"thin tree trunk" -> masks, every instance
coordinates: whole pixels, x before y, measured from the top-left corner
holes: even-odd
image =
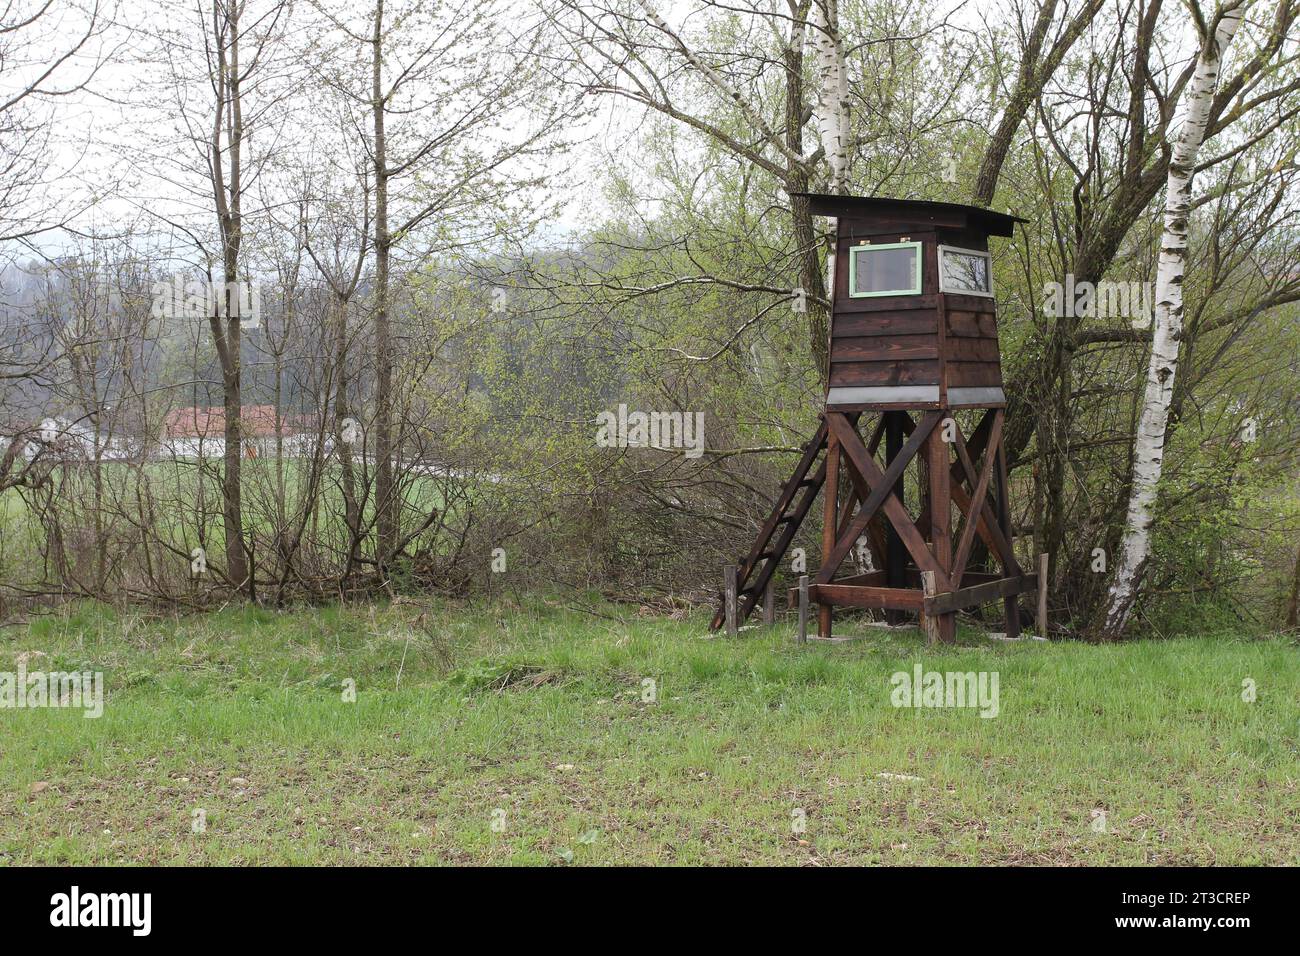
[[[1153,342],[1143,405],[1134,444],[1132,484],[1123,540],[1106,603],[1100,635],[1104,640],[1117,640],[1123,635],[1149,559],[1153,512],[1162,470],[1165,438],[1178,361],[1183,311],[1182,289],[1195,162],[1205,134],[1223,57],[1241,21],[1240,0],[1224,9],[1204,38],[1187,96],[1187,114],[1174,147],[1167,176],[1164,224],[1156,283]]]
[[[829,364],[829,339],[827,310],[818,301],[827,295],[819,253],[817,235],[807,201],[792,194],[809,191],[809,178],[804,164],[790,164],[786,190],[790,193],[793,235],[800,265],[799,281],[807,296],[807,326],[810,345],[823,385],[827,380]],[[786,128],[786,152],[802,156],[803,147],[802,128],[804,124],[804,88],[803,81],[805,28],[797,21],[791,28],[790,39],[783,52],[786,72],[785,124]],[[806,13],[810,0],[804,0],[797,12],[797,20]]]
[[[1039,475],[1043,496],[1043,521],[1039,554],[1049,554],[1049,590],[1054,569],[1060,571],[1060,556],[1066,536],[1065,520],[1067,507],[1066,494],[1066,474],[1069,467],[1069,438],[1072,429],[1073,405],[1071,401],[1074,379],[1072,354],[1065,354],[1063,359],[1055,393],[1051,395],[1040,414],[1040,427],[1038,438],[1041,457]]]
[[[339,457],[341,469],[341,488],[344,501],[345,520],[348,531],[348,565],[349,571],[355,560],[361,536],[361,514],[357,499],[355,474],[350,444],[344,440],[344,421],[350,417],[347,324],[348,299],[336,295],[335,302],[337,317],[335,348],[335,446]]]
[[[243,539],[241,488],[241,329],[236,287],[241,236],[241,191],[242,106],[240,96],[238,7],[231,7],[225,14],[230,37],[228,49],[221,41],[221,24],[214,21],[214,37],[218,52],[217,106],[212,143],[213,190],[222,242],[222,271],[225,287],[214,301],[222,304],[209,318],[222,372],[225,447],[222,483],[224,543],[227,579],[237,588],[248,587],[250,597],[255,597]],[[223,123],[230,135],[228,179],[223,179],[224,162],[221,145]],[[214,9],[214,18],[221,15]]]
[[[376,0],[373,40],[372,83],[374,138],[374,165],[376,177],[375,238],[376,258],[375,344],[376,352],[376,417],[375,428],[377,533],[376,562],[382,579],[396,543],[397,527],[393,469],[392,347],[390,317],[390,273],[391,241],[388,218],[388,172],[386,158],[385,117],[386,107],[382,87],[383,0]]]
[[[838,0],[813,0],[811,12],[811,41],[816,54],[816,70],[819,82],[819,89],[815,111],[818,121],[819,140],[830,167],[829,192],[840,195],[848,193],[848,174],[851,127],[849,104],[848,72],[839,29]],[[825,289],[828,299],[833,299],[834,291],[836,248],[836,228],[826,221],[820,240],[826,249]],[[824,319],[818,331],[822,344],[816,352],[825,383],[829,373],[829,336]]]

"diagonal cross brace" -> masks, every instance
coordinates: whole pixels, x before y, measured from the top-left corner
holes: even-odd
[[[848,533],[853,518],[856,505],[869,497],[871,489],[864,479],[853,469],[849,468],[846,473],[853,487],[846,491],[846,498],[837,523],[836,540]],[[873,519],[865,530],[868,548],[871,553],[874,567],[883,567],[886,544],[877,522]],[[867,453],[874,460],[879,445],[884,436],[887,416],[882,415],[877,418],[871,437],[866,443]]]
[[[1006,573],[1011,576],[1018,576],[1023,573],[1015,558],[1014,551],[995,516],[989,502],[986,500],[977,504],[969,501],[963,509],[968,519],[983,527],[987,538],[993,545]],[[999,452],[999,445],[987,440],[992,424],[1000,424],[1002,420],[991,411],[985,417],[972,435],[970,446],[979,454],[980,446],[984,447],[991,461]],[[958,427],[955,434],[958,463],[972,489],[976,487],[978,480],[969,448]],[[954,486],[954,490],[960,487],[961,478],[954,465],[953,476],[957,482]],[[984,431],[986,423],[990,424],[989,432]]]
[[[984,512],[988,487],[993,474],[1003,427],[1004,413],[999,409],[995,413],[986,448],[984,461],[970,500],[969,516],[963,528],[953,563],[952,580],[952,590],[959,590],[974,540],[974,536]]]
[[[936,584],[943,590],[949,590],[949,575],[937,562],[910,516],[893,491],[894,486],[933,430],[942,419],[942,411],[931,411],[920,421],[899,453],[883,472],[869,454],[861,438],[841,413],[826,412],[826,421],[850,467],[872,489],[845,534],[840,537],[816,577],[816,584],[828,584],[842,562],[878,510],[882,508],[918,567],[935,572]]]
[[[963,488],[963,478],[974,488],[979,481],[971,458],[981,454],[989,444],[990,431],[998,410],[989,409],[972,432],[969,442],[964,440],[959,426],[955,431],[957,459],[950,468],[951,490],[952,500],[970,520],[972,510],[971,502]],[[985,541],[991,552],[995,553],[1009,576],[1019,576],[1023,574],[1008,540],[989,503],[986,500],[976,515],[976,531]],[[914,426],[908,416],[902,419],[904,430],[909,433]]]

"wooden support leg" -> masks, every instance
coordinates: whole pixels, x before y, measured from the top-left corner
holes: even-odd
[[[886,532],[886,543],[885,566],[887,585],[892,588],[906,587],[906,567],[907,553],[898,532],[890,522]],[[903,445],[903,412],[887,411],[885,415],[886,467],[901,453]],[[892,625],[898,625],[906,622],[906,613],[898,610],[886,610],[886,621]],[[900,475],[893,489],[899,502],[906,507],[904,476]]]
[[[946,575],[952,571],[951,509],[949,452],[948,443],[944,441],[943,427],[932,430],[927,443],[927,468],[931,548],[937,563]],[[938,615],[935,626],[938,639],[945,643],[956,643],[956,616],[955,612]]]
[[[762,615],[762,621],[764,625],[772,625],[775,621],[774,590],[774,578],[769,578],[763,592]]]
[[[823,566],[831,560],[832,552],[835,546],[839,515],[838,506],[839,464],[839,441],[832,433],[828,438],[826,457],[826,474],[823,489],[823,503],[824,507],[822,545],[822,562]],[[832,636],[832,607],[828,604],[820,604],[818,612],[818,633],[821,638],[828,639]]]

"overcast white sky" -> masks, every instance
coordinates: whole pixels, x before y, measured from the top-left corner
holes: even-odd
[[[111,194],[78,219],[78,225],[101,233],[142,217],[143,210],[156,213],[181,207],[184,192],[155,174],[140,158],[141,140],[152,134],[162,138],[177,125],[177,113],[164,88],[167,69],[147,61],[152,36],[158,29],[177,25],[194,16],[194,4],[185,0],[99,0],[106,8],[113,7],[115,23],[81,53],[63,64],[53,83],[57,89],[78,83],[96,63],[102,64],[88,88],[47,102],[46,106],[57,119],[50,177],[56,180],[48,198],[51,203],[76,201],[97,193]],[[600,217],[602,202],[598,186],[600,169],[608,153],[626,154],[626,142],[635,135],[642,118],[625,101],[610,103],[575,133],[584,143],[554,168],[564,209],[547,231],[550,238],[560,238]],[[46,20],[44,33],[19,62],[6,64],[8,72],[0,76],[0,96],[44,68],[56,51],[67,50],[68,38],[79,34],[93,0],[56,0],[51,18]],[[984,18],[1000,16],[1008,0],[940,0],[939,9],[951,12],[957,24],[978,31]],[[689,0],[674,0],[666,6],[664,16],[676,26],[697,6]],[[47,252],[60,248],[67,238],[51,232],[39,243]],[[370,7],[368,0],[356,0],[353,8],[362,19]],[[42,0],[17,0],[20,9],[33,7]]]
[[[75,220],[79,228],[101,233],[141,217],[143,209],[156,213],[183,202],[184,191],[153,173],[141,156],[142,134],[164,137],[177,126],[178,112],[158,87],[168,74],[163,66],[147,62],[153,32],[192,5],[164,0],[120,0],[112,11],[114,24],[61,65],[44,87],[61,93],[36,105],[37,111],[54,118],[54,142],[46,175],[52,186],[43,200],[87,205],[87,196],[105,196]],[[617,149],[636,121],[626,108],[606,109],[574,132],[583,144],[555,166],[555,180],[566,199],[563,213],[549,231],[558,237],[588,223],[599,214],[599,191],[592,188],[604,149]],[[67,54],[71,38],[82,35],[93,0],[55,0],[55,9],[40,22],[40,33],[29,32],[34,41],[0,73],[0,97],[6,97],[46,70],[55,57]],[[63,247],[68,237],[52,232],[39,239],[38,246],[49,253]],[[357,0],[354,6],[361,16],[370,8],[367,0]],[[32,8],[44,0],[16,0]],[[93,75],[85,88],[68,92]]]

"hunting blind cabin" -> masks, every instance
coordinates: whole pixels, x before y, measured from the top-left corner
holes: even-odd
[[[738,626],[764,597],[770,610],[773,575],[819,493],[823,493],[822,561],[804,600],[818,605],[818,636],[830,640],[832,607],[883,608],[890,623],[900,623],[909,614],[920,614],[933,641],[955,642],[957,610],[1003,600],[1008,638],[1020,634],[1018,595],[1038,587],[1038,575],[1024,573],[1015,558],[1003,435],[1005,408],[988,242],[989,236],[1010,237],[1019,218],[976,207],[945,203],[802,193],[813,214],[837,219],[831,310],[829,382],[820,424],[748,554],[736,568],[710,629]],[[835,577],[860,540],[864,542],[875,570]],[[994,573],[968,570],[977,535],[1001,570]],[[984,411],[971,433],[964,436],[953,413],[963,410]],[[914,464],[919,500],[909,507],[904,476]],[[953,507],[960,513],[960,530],[954,541]]]

